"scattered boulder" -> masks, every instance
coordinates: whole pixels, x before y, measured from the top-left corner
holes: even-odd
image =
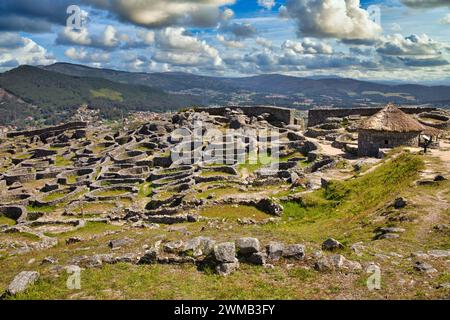
[[[332,238],[329,238],[323,242],[322,245],[322,250],[329,251],[333,251],[337,250],[345,248],[344,247],[340,242]]]
[[[81,242],[82,240],[81,238],[77,237],[71,237],[67,239],[66,240],[66,244],[69,245]]]
[[[9,295],[13,296],[19,293],[21,293],[25,291],[30,286],[38,280],[39,276],[40,276],[38,272],[34,271],[22,271],[17,275],[9,285],[6,291],[6,294]]]
[[[262,252],[255,252],[246,257],[245,260],[248,263],[258,265],[265,265],[266,263],[266,254]]]
[[[52,257],[46,257],[41,261],[41,265],[50,264],[55,264],[59,261],[56,258]]]
[[[254,238],[250,238],[249,237],[245,238],[241,238],[237,240],[236,241],[236,245],[239,255],[246,256],[255,253],[259,252],[260,248],[260,244],[258,239]]]
[[[434,181],[437,182],[448,180],[442,175],[437,175],[436,177],[435,175]]]
[[[416,262],[414,266],[414,269],[421,272],[428,274],[434,273],[438,271],[433,267],[433,266],[428,263],[424,262]]]
[[[394,202],[394,208],[397,209],[401,209],[405,207],[406,207],[407,203],[404,199],[400,197],[401,198],[397,198]]]
[[[256,207],[260,210],[268,214],[277,216],[281,216],[283,212],[284,208],[281,204],[277,203],[271,199],[262,199],[257,203]]]
[[[236,261],[226,263],[222,263],[216,266],[216,271],[219,275],[223,276],[227,276],[229,275],[239,268],[239,263],[237,259],[234,260]]]
[[[283,251],[283,256],[284,258],[301,260],[304,259],[305,255],[305,246],[300,244],[293,244],[285,247]]]
[[[184,243],[182,240],[179,240],[170,242],[164,244],[163,248],[164,252],[171,253],[176,253],[183,247]]]
[[[280,259],[283,255],[284,248],[284,244],[279,242],[270,242],[266,247],[267,255],[269,260],[271,260],[275,261]]]
[[[221,243],[215,246],[214,247],[214,256],[216,261],[220,263],[234,263],[236,259],[236,251],[235,244],[231,242],[224,242],[226,243]]]
[[[109,247],[114,250],[127,245],[135,241],[131,240],[133,239],[126,238],[122,238],[124,239],[119,239],[111,240],[108,244]]]

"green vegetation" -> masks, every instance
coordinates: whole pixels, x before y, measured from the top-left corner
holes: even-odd
[[[6,225],[11,226],[16,224],[16,221],[5,216],[1,215],[0,216],[0,225]]]
[[[138,197],[140,198],[144,198],[149,197],[152,193],[152,183],[150,182],[146,182],[142,184],[141,184],[139,188]]]
[[[168,94],[163,91],[146,86],[113,82],[107,79],[88,77],[71,76],[30,66],[21,66],[10,71],[0,74],[0,87],[22,99],[25,103],[13,98],[0,107],[1,114],[0,125],[16,124],[23,127],[30,123],[27,117],[33,118],[33,124],[46,125],[56,124],[63,121],[67,121],[73,114],[77,106],[88,104],[90,108],[99,109],[103,118],[110,119],[119,119],[133,111],[150,111],[159,112],[172,110],[191,105],[196,103],[199,99],[187,95],[179,96],[175,94]]]
[[[65,196],[69,193],[70,193],[70,190],[61,190],[63,191],[59,191],[53,192],[43,197],[42,200],[45,202],[50,202],[61,198]]]
[[[125,189],[115,189],[111,190],[100,190],[95,192],[95,196],[102,197],[109,197],[120,196],[129,193],[129,191]]]
[[[327,188],[304,194],[299,202],[284,202],[284,219],[288,219],[289,223],[277,227],[267,226],[266,228],[275,228],[286,236],[300,234],[312,241],[319,241],[325,237],[330,236],[331,231],[336,238],[340,238],[344,241],[349,241],[349,235],[353,229],[360,230],[360,237],[369,238],[373,237],[373,230],[361,229],[359,223],[365,223],[368,211],[375,210],[388,201],[392,200],[404,190],[417,178],[419,170],[423,168],[424,164],[420,156],[407,153],[403,153],[393,159],[388,160],[373,171],[359,177],[345,181],[331,181]],[[341,236],[344,233],[348,234],[345,238]],[[356,231],[353,236],[359,236]]]
[[[40,206],[28,205],[26,208],[28,212],[38,212],[49,213],[53,212],[58,208],[55,206]]]
[[[63,167],[72,165],[72,161],[68,159],[67,159],[60,155],[56,155],[55,160],[55,166],[59,167]]]
[[[230,219],[247,218],[251,218],[260,221],[271,217],[271,216],[255,208],[256,207],[237,205],[238,206],[228,205],[219,205],[221,206],[208,207],[200,210],[200,215],[211,218],[225,218]]]
[[[122,102],[123,100],[122,93],[106,88],[101,88],[103,89],[94,90],[90,90],[91,94],[93,98],[104,98],[109,100]]]

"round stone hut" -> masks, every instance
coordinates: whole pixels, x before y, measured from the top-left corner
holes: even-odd
[[[393,104],[389,104],[377,113],[364,121],[360,124],[358,132],[358,152],[359,156],[378,156],[380,149],[385,149],[394,148],[400,146],[404,146],[419,147],[421,133],[426,129],[425,127],[412,117],[402,111]]]

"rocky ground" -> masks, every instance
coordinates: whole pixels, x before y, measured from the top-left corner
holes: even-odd
[[[326,139],[312,129],[304,133],[300,127],[271,122],[270,115],[250,118],[237,111],[230,111],[224,116],[211,116],[205,113],[187,111],[159,116],[149,123],[141,123],[136,118],[124,128],[86,125],[76,129],[48,132],[2,139],[0,148],[0,287],[6,299],[175,299],[433,299],[447,299],[450,294],[450,182],[449,142],[444,139],[439,147],[424,155],[418,150],[392,150],[382,159],[359,159],[355,158],[351,118],[346,120],[347,131]],[[253,161],[248,151],[256,141],[245,135],[244,129],[257,130],[260,138],[267,138],[267,130],[279,130],[279,135],[267,143],[268,154]],[[225,133],[221,140],[203,139],[200,144],[195,138],[197,122],[202,122],[203,129]],[[217,161],[198,158],[196,151],[209,152]],[[222,152],[232,143],[238,150],[228,157]],[[321,130],[337,128],[338,119],[332,119]],[[194,148],[180,159],[173,158],[187,146]]]

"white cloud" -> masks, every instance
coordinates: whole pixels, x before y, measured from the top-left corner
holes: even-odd
[[[179,0],[175,1],[159,0],[83,0],[87,3],[115,14],[122,20],[146,27],[163,27],[177,25],[189,25],[201,27],[214,26],[229,15],[229,11],[225,12],[221,10],[222,6],[234,4],[236,0]]]
[[[53,56],[47,53],[47,50],[30,39],[13,33],[0,33],[0,70],[3,71],[10,68],[25,64],[34,65],[48,65],[56,62]]]
[[[303,36],[323,38],[337,38],[345,41],[360,42],[374,41],[379,38],[382,31],[382,27],[371,20],[367,11],[360,7],[360,0],[287,0],[286,5],[286,9],[280,12],[281,15],[288,16],[296,21],[298,26],[298,33]]]
[[[92,63],[107,62],[109,59],[109,55],[108,53],[100,52],[89,52],[84,48],[82,48],[78,50],[76,48],[72,47],[65,51],[65,56],[71,59],[79,62]]]
[[[445,17],[440,20],[440,23],[443,24],[450,24],[450,14],[447,14]]]
[[[162,63],[167,63],[175,65],[194,66],[201,65],[207,67],[220,67],[223,62],[219,54],[218,50],[208,44],[204,41],[199,40],[198,38],[187,34],[185,28],[178,28],[170,27],[156,33],[155,40],[156,45],[160,50],[153,56],[153,60]]]
[[[257,44],[263,47],[270,49],[273,47],[273,42],[265,38],[259,37],[257,37],[255,41]]]
[[[270,10],[274,7],[276,3],[275,4],[275,0],[258,0],[258,5],[267,9]]]
[[[407,56],[415,55],[422,56],[434,56],[442,54],[443,50],[448,50],[450,47],[443,43],[438,42],[430,38],[426,34],[420,35],[411,35],[407,37],[404,37],[400,34],[394,34],[383,38],[381,42],[377,48],[377,52],[378,52],[384,55]]]
[[[286,51],[290,50],[298,54],[332,54],[333,50],[332,46],[326,43],[322,42],[317,42],[309,38],[307,38],[300,42],[290,40],[286,40],[282,45],[282,49]]]
[[[233,40],[228,40],[222,35],[217,35],[216,37],[219,42],[226,47],[240,49],[245,47],[245,44],[239,41]]]

